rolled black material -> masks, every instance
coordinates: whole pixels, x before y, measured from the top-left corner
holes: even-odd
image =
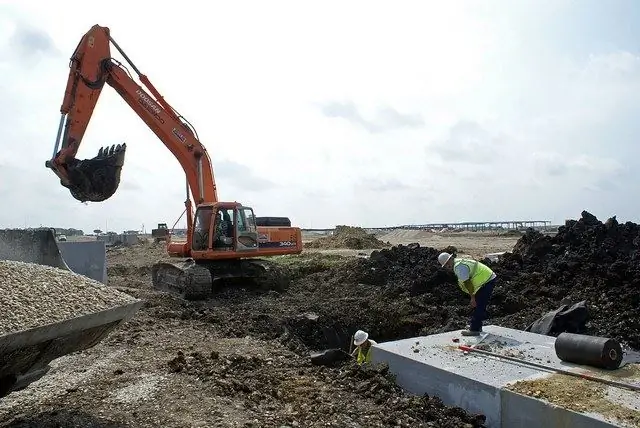
[[[557,357],[563,361],[583,365],[587,365],[600,368],[609,369],[618,369],[623,359],[623,352],[620,344],[614,339],[570,333],[561,333],[557,338],[555,342],[555,350]]]

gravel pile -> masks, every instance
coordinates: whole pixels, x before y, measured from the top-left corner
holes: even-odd
[[[305,248],[330,249],[377,249],[389,247],[391,245],[378,239],[372,234],[368,233],[364,228],[340,225],[335,228],[332,235],[319,238],[305,244]]]
[[[48,266],[14,261],[0,260],[0,328],[0,335],[17,332],[108,309],[135,301],[133,297],[106,286],[99,282],[72,272]]]

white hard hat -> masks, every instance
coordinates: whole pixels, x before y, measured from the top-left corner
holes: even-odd
[[[438,258],[438,262],[443,266],[451,259],[452,255],[446,252],[443,252],[439,254]]]
[[[368,333],[365,332],[361,330],[358,330],[354,335],[354,345],[359,346],[363,344],[368,338]]]

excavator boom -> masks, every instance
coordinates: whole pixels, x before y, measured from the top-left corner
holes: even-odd
[[[211,293],[213,285],[218,279],[256,277],[273,270],[256,257],[301,253],[302,249],[301,230],[291,226],[289,219],[273,227],[267,220],[262,225],[251,209],[236,202],[219,202],[211,160],[205,147],[199,140],[195,130],[162,96],[113,39],[108,28],[94,25],[81,39],[70,60],[70,70],[60,111],[61,117],[52,158],[46,162],[74,198],[82,202],[101,202],[113,196],[118,188],[126,151],[126,143],[101,148],[94,158],[82,161],[76,158],[88,125],[105,84],[113,88],[171,152],[183,168],[187,181],[187,192],[185,203],[187,223],[187,242],[171,242],[171,236],[166,241],[169,256],[189,258],[184,263],[157,263],[153,269],[153,283],[156,288],[198,298],[205,297]],[[116,48],[136,74],[142,86],[135,81],[126,67],[111,56],[111,45]],[[190,193],[196,201],[196,211],[193,210]]]
[[[82,202],[101,202],[112,196],[118,187],[126,149],[126,144],[100,149],[96,157],[89,160],[77,160],[76,156],[94,110],[105,83],[112,87],[158,137],[179,161],[186,174],[190,189],[196,199],[196,203],[217,202],[217,192],[210,159],[205,148],[196,137],[193,131],[155,89],[134,64],[129,61],[141,80],[155,95],[159,102],[131,77],[123,65],[111,57],[110,43],[114,44],[124,57],[129,58],[111,37],[109,29],[95,25],[83,36],[70,61],[70,70],[61,109],[61,119],[53,159],[47,162],[46,166],[52,169],[61,180],[61,184],[69,189],[74,197]]]

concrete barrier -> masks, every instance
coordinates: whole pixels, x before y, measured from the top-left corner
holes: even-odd
[[[80,241],[76,242],[66,241],[57,243],[63,258],[69,268],[74,272],[88,277],[106,284],[107,280],[106,251],[106,246],[104,241]]]
[[[44,228],[39,229],[4,229],[0,230],[0,260],[4,260],[19,261],[27,263],[33,263],[55,267],[62,269],[69,269],[63,259],[56,241],[54,233],[52,229]]]

